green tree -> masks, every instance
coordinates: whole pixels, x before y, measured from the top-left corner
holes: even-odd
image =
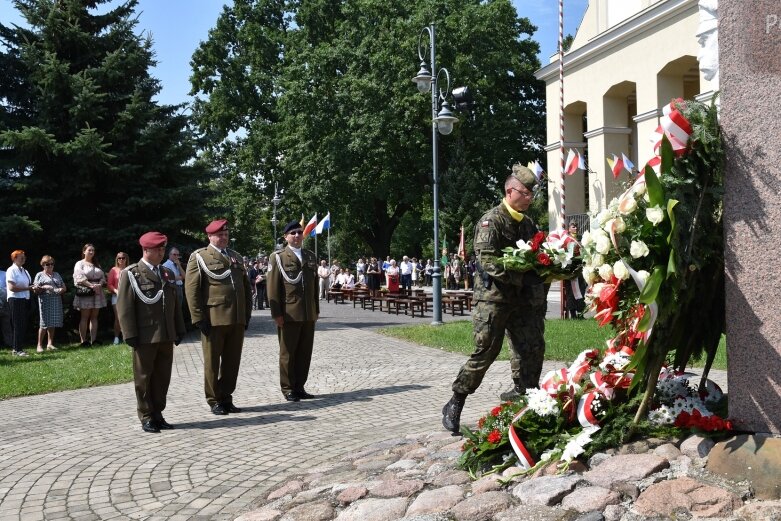
[[[384,258],[392,244],[410,253],[432,249],[431,111],[429,97],[419,95],[410,80],[417,70],[417,42],[420,29],[435,20],[438,34],[437,59],[450,70],[454,85],[468,85],[475,98],[474,110],[462,115],[453,135],[440,137],[440,174],[443,222],[453,234],[465,220],[470,231],[476,217],[498,199],[500,186],[513,163],[533,160],[533,148],[542,141],[544,109],[542,84],[534,79],[538,46],[530,37],[535,28],[517,13],[508,0],[306,0],[285,2],[281,0],[240,0],[225,8],[210,36],[193,57],[193,94],[199,95],[195,114],[204,134],[220,140],[212,144],[213,157],[218,163],[258,173],[254,182],[269,200],[274,180],[285,186],[289,217],[330,211],[334,225],[332,237],[351,251],[365,251]]]
[[[201,230],[206,171],[195,157],[196,141],[183,106],[160,105],[151,99],[160,91],[160,84],[147,72],[155,64],[151,38],[136,34],[135,0],[129,0],[116,7],[108,7],[109,0],[14,0],[14,4],[26,20],[26,27],[0,25],[0,66],[5,73],[0,78],[0,187],[4,194],[4,217],[0,222],[0,252],[22,247],[36,254],[49,253],[62,258],[76,258],[82,243],[93,241],[105,257],[120,249],[137,252],[137,236],[152,228],[168,234],[172,242],[187,242],[187,230]]]

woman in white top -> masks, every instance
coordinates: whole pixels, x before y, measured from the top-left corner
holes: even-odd
[[[98,314],[100,309],[106,306],[106,300],[103,288],[106,284],[106,277],[95,258],[95,247],[91,244],[85,244],[82,249],[82,259],[75,264],[73,278],[77,293],[73,302],[73,307],[81,311],[79,330],[82,348],[96,343],[98,330]]]
[[[24,250],[16,250],[11,254],[12,264],[7,271],[6,277],[9,309],[13,328],[13,335],[12,354],[18,356],[29,356],[22,349],[27,328],[27,321],[31,294],[36,288],[28,271],[22,267],[27,259]]]

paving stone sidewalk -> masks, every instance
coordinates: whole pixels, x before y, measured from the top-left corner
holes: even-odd
[[[418,346],[379,335],[372,329],[386,324],[431,321],[352,308],[351,304],[328,304],[322,307],[308,389],[319,399],[295,403],[284,402],[278,386],[278,343],[268,311],[256,311],[246,340],[235,403],[245,411],[221,418],[211,414],[203,398],[201,345],[192,336],[177,348],[166,417],[177,429],[156,434],[143,433],[137,420],[132,383],[0,401],[0,413],[4,419],[0,429],[0,520],[70,519],[231,520],[265,497],[271,489],[302,470],[378,441],[439,428],[441,406],[450,396],[450,385],[464,357]],[[509,385],[508,362],[496,362],[478,392],[468,400],[463,421],[472,423],[497,401],[497,394]],[[545,370],[560,366],[550,362]]]

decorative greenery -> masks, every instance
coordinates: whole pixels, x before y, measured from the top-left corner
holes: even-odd
[[[539,389],[529,389],[517,404],[505,404],[480,421],[476,432],[462,428],[467,439],[461,464],[472,472],[502,469],[516,462],[527,473],[546,462],[560,461],[563,469],[578,455],[621,443],[634,435],[655,430],[712,432],[732,429],[732,423],[713,413],[721,399],[721,390],[705,378],[715,356],[724,325],[722,206],[723,155],[715,106],[677,100],[665,108],[658,145],[659,156],[651,160],[631,186],[596,216],[590,231],[582,236],[583,275],[590,284],[589,299],[600,325],[611,325],[615,334],[604,353],[594,350],[582,352],[569,368],[546,374]],[[683,370],[691,358],[707,352],[705,372],[696,390],[676,369]],[[668,354],[672,354],[672,369],[662,369]],[[644,387],[642,397],[635,393]]]

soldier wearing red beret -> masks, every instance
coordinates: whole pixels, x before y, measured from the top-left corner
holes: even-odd
[[[252,310],[252,295],[249,280],[240,254],[228,248],[229,232],[227,220],[222,219],[211,222],[205,229],[210,244],[193,252],[188,261],[185,280],[185,293],[193,324],[201,330],[204,363],[205,397],[214,415],[242,412],[234,405],[232,395],[236,387],[245,331],[249,324]]]
[[[159,232],[147,232],[138,240],[142,250],[142,260],[129,266],[121,272],[117,302],[117,311],[120,324],[126,343],[133,348],[133,367],[138,416],[145,432],[158,432],[162,429],[174,429],[163,417],[162,413],[166,406],[166,398],[171,376],[174,345],[178,345],[186,331],[180,303],[176,291],[174,273],[160,264],[164,257],[167,237]]]

